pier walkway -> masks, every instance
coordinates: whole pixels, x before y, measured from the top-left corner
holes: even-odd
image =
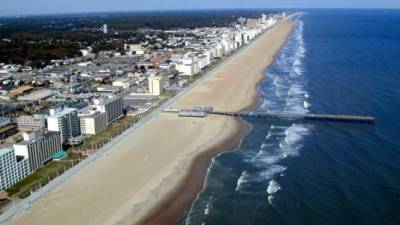
[[[341,122],[362,123],[375,123],[375,117],[365,116],[339,115],[312,114],[283,113],[262,112],[252,113],[243,113],[227,112],[213,111],[208,114],[215,114],[220,115],[240,117],[246,118],[257,118],[275,120],[303,120],[324,121]]]
[[[255,118],[271,120],[282,120],[287,121],[296,120],[319,121],[341,122],[358,123],[375,123],[375,118],[370,116],[339,115],[317,114],[309,114],[291,113],[269,112],[252,112],[248,113],[236,112],[231,112],[215,111],[208,107],[207,110],[202,110],[202,107],[195,107],[192,109],[181,109],[183,110],[175,109],[168,109],[163,112],[176,113],[182,117],[204,117],[210,114],[238,117],[247,118]],[[199,115],[201,112],[201,116]]]

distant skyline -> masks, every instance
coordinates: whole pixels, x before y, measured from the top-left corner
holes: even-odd
[[[240,0],[162,0],[148,0],[144,1],[132,0],[69,0],[68,1],[62,0],[0,0],[0,16],[43,14],[73,13],[82,12],[96,12],[119,11],[161,10],[184,9],[218,9],[241,8],[385,8],[389,9],[393,8],[400,9],[400,0],[252,0],[252,2]]]

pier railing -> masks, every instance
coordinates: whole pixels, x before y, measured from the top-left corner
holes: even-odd
[[[252,113],[254,112],[247,113],[233,112],[229,112],[213,111],[208,114],[214,114],[228,116],[254,118],[259,118],[277,120],[303,120],[326,121],[341,122],[364,123],[375,123],[375,118],[370,116],[364,116],[342,115],[337,115],[315,114],[310,114],[290,113],[286,113],[264,112],[258,112]]]
[[[271,120],[297,120],[320,121],[342,122],[357,123],[375,123],[375,118],[370,116],[343,115],[316,114],[311,114],[276,112],[232,112],[216,111],[209,107],[195,107],[191,109],[167,109],[163,112],[170,113],[176,113],[180,116],[185,117],[199,117],[195,115],[200,111],[206,114],[200,117],[206,117],[209,114],[238,117],[249,118],[257,118]],[[203,112],[202,109],[206,109]]]

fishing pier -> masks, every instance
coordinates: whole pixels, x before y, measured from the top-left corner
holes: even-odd
[[[342,122],[355,123],[366,123],[371,124],[375,123],[375,118],[370,116],[341,115],[317,114],[310,114],[292,113],[270,112],[231,112],[215,111],[210,107],[194,107],[190,109],[183,109],[179,110],[177,109],[173,109],[165,110],[164,112],[174,113],[178,113],[179,117],[196,117],[201,118],[206,117],[210,114],[226,116],[238,117],[245,118],[255,118],[269,120],[274,120],[291,121],[295,120],[314,121]]]

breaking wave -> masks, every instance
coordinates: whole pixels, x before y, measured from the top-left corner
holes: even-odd
[[[303,22],[298,19],[292,35],[285,46],[277,57],[273,67],[267,71],[268,78],[265,84],[261,86],[260,90],[262,101],[258,110],[272,112],[303,113],[308,113],[310,109],[311,105],[308,101],[310,96],[306,88],[306,81],[303,75],[304,71],[303,59],[307,53],[303,38]],[[236,191],[240,193],[248,193],[254,184],[265,184],[268,201],[271,204],[277,192],[282,189],[275,177],[283,176],[287,168],[281,164],[281,161],[289,157],[295,157],[299,155],[304,137],[310,133],[312,127],[301,123],[293,123],[295,124],[282,125],[272,124],[260,146],[259,151],[248,151],[244,161],[249,164],[251,169],[244,170],[237,181]]]

